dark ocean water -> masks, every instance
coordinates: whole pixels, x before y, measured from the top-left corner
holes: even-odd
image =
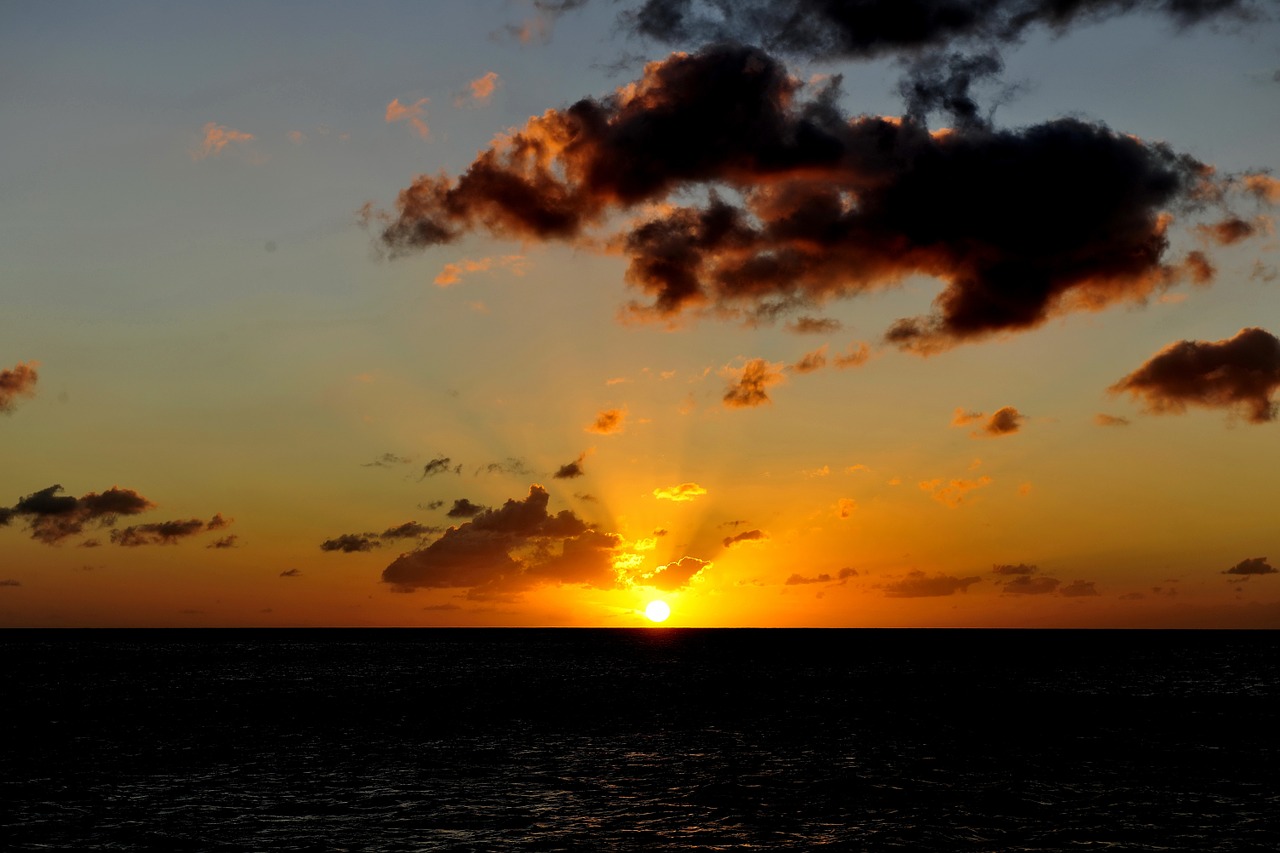
[[[510,630],[174,631],[12,631],[0,634],[5,673],[0,689],[0,850],[552,850],[683,849],[1136,850],[1273,850],[1279,848],[1280,632],[793,630]]]

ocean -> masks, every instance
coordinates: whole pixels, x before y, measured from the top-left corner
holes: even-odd
[[[5,673],[0,692],[0,848],[4,850],[332,851],[669,850],[1272,850],[1280,848],[1280,632],[657,629],[13,630],[0,633]]]

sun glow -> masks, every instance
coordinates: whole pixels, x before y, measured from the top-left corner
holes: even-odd
[[[665,601],[656,600],[649,603],[645,610],[645,614],[653,623],[661,623],[668,619],[670,615],[670,608]]]

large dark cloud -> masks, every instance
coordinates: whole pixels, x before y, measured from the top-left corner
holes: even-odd
[[[133,490],[113,487],[101,493],[89,493],[79,498],[62,494],[62,485],[54,485],[23,497],[12,507],[0,509],[0,526],[9,524],[15,517],[24,520],[32,538],[47,544],[55,544],[68,537],[81,534],[86,526],[107,527],[113,525],[119,516],[132,516],[153,508],[153,503]]]
[[[614,534],[598,532],[569,510],[548,513],[549,494],[541,485],[533,485],[523,500],[508,499],[501,507],[481,511],[473,520],[451,528],[431,544],[400,556],[383,571],[382,580],[404,591],[417,588],[467,588],[469,597],[482,598],[512,593],[540,583],[564,583],[583,584],[607,589],[618,585],[618,575],[613,566],[613,553],[622,540]]]
[[[1141,300],[1184,276],[1200,280],[1212,273],[1203,254],[1182,262],[1168,257],[1169,214],[1196,208],[1223,191],[1208,166],[1159,142],[1148,142],[1081,119],[1064,118],[1015,130],[996,129],[976,120],[932,133],[922,120],[846,115],[837,107],[838,78],[806,98],[806,86],[767,53],[746,46],[721,44],[649,64],[640,80],[602,98],[586,98],[565,109],[549,110],[481,152],[461,177],[422,176],[400,194],[394,213],[370,214],[381,226],[380,241],[394,255],[451,242],[476,229],[520,239],[577,241],[613,214],[699,187],[707,191],[705,203],[671,205],[627,228],[611,242],[629,258],[626,280],[644,295],[627,309],[635,317],[668,320],[696,311],[768,320],[786,312],[895,285],[911,274],[929,274],[945,283],[931,315],[900,320],[888,332],[887,341],[924,353],[967,339],[1036,326],[1055,314]],[[917,112],[939,108],[963,117],[966,86],[949,66],[918,94]],[[970,81],[985,69],[967,69]]]
[[[29,397],[34,396],[38,376],[35,363],[18,362],[12,369],[0,369],[0,412],[7,412],[11,411],[18,397]]]
[[[761,44],[773,50],[808,57],[840,57],[863,58],[931,50],[957,43],[985,44],[1014,42],[1032,28],[1047,27],[1061,32],[1077,22],[1091,22],[1135,11],[1161,14],[1181,27],[1219,16],[1248,17],[1256,13],[1257,4],[1243,0],[697,0],[648,0],[624,15],[624,22],[637,34],[668,43],[679,44],[732,40]]]
[[[1260,328],[1244,328],[1231,338],[1214,342],[1185,340],[1169,345],[1132,373],[1122,379],[1110,388],[1111,393],[1128,393],[1143,400],[1148,411],[1155,413],[1181,413],[1189,405],[1242,411],[1249,423],[1264,423],[1276,419],[1277,405],[1271,398],[1280,387],[1280,339]]]

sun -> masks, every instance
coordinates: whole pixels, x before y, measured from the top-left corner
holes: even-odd
[[[649,603],[646,607],[645,614],[652,622],[659,623],[664,622],[670,615],[670,608],[665,601],[656,600]]]

